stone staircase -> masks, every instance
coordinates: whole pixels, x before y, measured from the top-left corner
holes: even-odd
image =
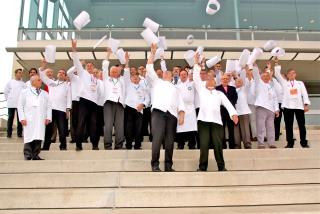
[[[143,143],[143,150],[91,151],[91,144],[84,144],[84,151],[78,153],[74,149],[74,144],[68,144],[68,151],[59,151],[58,143],[52,144],[51,151],[41,152],[40,156],[46,159],[45,161],[24,161],[22,152],[23,144],[21,139],[0,137],[0,214],[42,213],[47,214],[81,214],[85,213],[96,214],[115,213],[119,214],[130,213],[148,214],[169,213],[187,214],[210,213],[266,213],[320,213],[320,147],[319,142],[320,130],[308,130],[311,149],[303,149],[298,145],[293,149],[284,149],[285,141],[283,135],[277,144],[279,149],[224,150],[226,166],[229,171],[223,172],[217,172],[212,150],[210,153],[209,172],[196,172],[199,155],[199,150],[174,150],[174,167],[177,172],[162,172],[158,173],[150,172],[151,145],[148,141]],[[162,150],[161,157],[162,162],[164,153]]]

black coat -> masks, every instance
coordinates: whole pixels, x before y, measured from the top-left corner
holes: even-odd
[[[236,104],[238,99],[238,95],[235,87],[227,85],[227,93],[225,90],[223,86],[221,85],[220,85],[216,87],[216,90],[223,92],[234,107],[235,107]],[[221,106],[221,114],[223,121],[226,118],[230,118],[229,114],[227,110],[224,106]]]

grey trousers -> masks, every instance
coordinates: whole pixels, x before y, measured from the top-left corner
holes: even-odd
[[[241,140],[243,143],[245,148],[247,148],[251,147],[250,128],[249,114],[245,114],[247,115],[240,115],[239,118],[239,122],[237,126],[236,124],[234,131],[236,148],[241,148]]]
[[[269,110],[259,106],[257,106],[256,109],[256,118],[257,124],[256,122],[257,130],[257,134],[258,144],[260,145],[264,145],[264,137],[266,136],[268,141],[269,146],[270,145],[274,145],[275,141],[275,136],[274,121],[275,113]]]
[[[257,137],[256,119],[256,106],[252,105],[249,105],[249,107],[252,113],[249,115],[250,123],[251,132],[252,138]]]
[[[27,143],[24,144],[24,148],[23,150],[25,159],[29,159],[29,160],[34,158],[39,155],[39,154],[41,150],[41,142],[43,141],[39,140],[34,140],[34,141]]]
[[[104,148],[107,149],[112,149],[112,135],[113,125],[115,129],[115,145],[114,149],[121,149],[123,146],[123,142],[125,141],[124,132],[124,109],[121,103],[116,103],[111,101],[107,101],[104,105],[104,125],[105,123],[104,130]]]

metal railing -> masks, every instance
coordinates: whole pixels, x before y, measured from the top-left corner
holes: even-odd
[[[2,92],[0,92],[0,98],[1,96],[0,101],[0,118],[6,118],[8,117],[7,110],[6,100],[4,96],[4,93]],[[7,113],[4,113],[5,112]]]
[[[320,41],[320,31],[303,31],[298,29],[296,30],[271,30],[249,29],[217,29],[195,28],[160,28],[158,35],[164,36],[168,39],[186,39],[187,36],[191,34],[194,36],[194,39],[207,40],[212,39],[235,40],[267,40],[269,39],[295,41]],[[110,37],[121,39],[141,39],[141,33],[144,28],[87,28],[80,31],[73,29],[60,28],[58,29],[32,29],[20,28],[18,32],[18,40],[68,40],[72,38],[83,39],[99,39],[106,34]]]

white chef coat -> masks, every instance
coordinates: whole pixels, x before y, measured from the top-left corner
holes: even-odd
[[[67,71],[67,75],[69,79],[71,88],[71,100],[74,101],[80,101],[79,92],[81,92],[82,83],[80,77],[76,74],[75,73],[76,69],[75,66],[73,66]]]
[[[27,124],[24,128],[24,143],[29,143],[35,140],[44,140],[45,132],[45,119],[52,120],[52,111],[48,93],[45,91],[40,89],[40,94],[38,95],[34,87],[28,87],[22,91],[19,97],[18,106],[19,121],[26,120]]]
[[[185,114],[184,121],[183,125],[177,125],[177,133],[184,132],[197,131],[197,123],[195,107],[195,91],[194,82],[189,82],[188,80],[184,82],[180,81],[176,86],[181,96],[184,103],[185,109]]]
[[[171,83],[162,79],[159,79],[154,69],[154,65],[152,64],[147,64],[146,66],[147,72],[147,76],[149,76],[152,82],[153,88],[152,97],[153,95],[152,102],[152,109],[157,109],[163,112],[168,112],[177,118],[178,118],[178,112],[183,111],[185,112],[185,107],[181,96],[178,92],[178,89]]]
[[[43,83],[47,85],[49,90],[49,97],[51,104],[53,110],[57,110],[60,111],[65,112],[68,110],[66,109],[71,109],[72,102],[71,97],[71,93],[70,86],[67,81],[62,81],[49,79],[45,72],[40,69],[42,68],[39,68],[39,73],[40,77],[43,82]]]
[[[223,92],[215,90],[215,89],[211,91],[206,88],[205,84],[201,81],[200,76],[200,71],[201,69],[199,65],[195,65],[194,68],[193,78],[195,83],[195,86],[199,94],[200,102],[200,108],[197,120],[203,121],[206,122],[211,122],[222,125],[220,106],[223,105],[227,110],[229,112],[230,118],[235,115],[237,115],[237,113],[235,109],[231,103],[228,99],[223,93]]]
[[[82,91],[79,91],[79,97],[82,98],[86,99],[95,103],[97,103],[98,95],[98,82],[96,77],[95,77],[83,68],[81,63],[80,62],[77,52],[73,52],[72,54],[73,62],[81,81],[82,87],[78,88]]]
[[[281,84],[283,89],[284,95],[283,93],[282,108],[305,110],[304,109],[304,105],[310,105],[311,103],[309,99],[307,91],[303,82],[301,81],[293,80],[295,81],[288,81],[284,79],[281,75],[281,66],[275,66],[275,75],[277,79]]]
[[[255,96],[256,94],[255,106],[259,106],[269,110],[273,112],[279,111],[279,107],[276,93],[274,88],[270,83],[266,83],[262,81],[259,73],[259,68],[255,67],[254,66],[253,71],[255,86]]]
[[[17,108],[19,96],[22,90],[26,88],[27,87],[25,83],[21,80],[17,80],[13,79],[6,84],[4,91],[4,95],[6,99],[7,103],[7,108]]]
[[[105,102],[108,101],[117,102],[121,103],[125,108],[125,88],[124,77],[120,76],[119,78],[113,78],[109,76],[109,66],[110,62],[107,60],[103,60],[102,66],[103,72],[104,92],[105,96],[104,100]],[[130,68],[125,68],[125,70],[129,69]]]

